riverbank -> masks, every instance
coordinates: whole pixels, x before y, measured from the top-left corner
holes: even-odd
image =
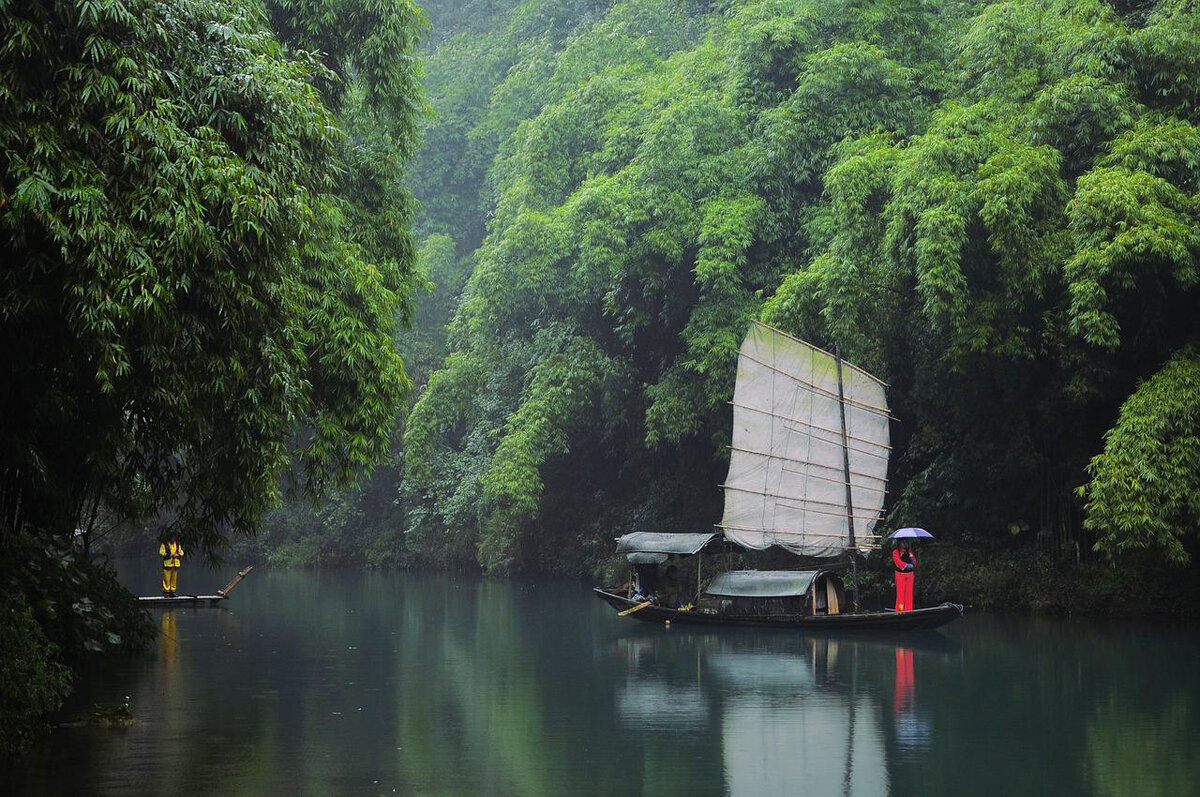
[[[988,549],[941,543],[924,552],[918,583],[918,599],[930,603],[951,600],[983,612],[1083,616],[1200,618],[1200,574],[1195,567],[1175,568],[1132,555],[1116,565],[1105,561],[1064,562],[1035,552],[1016,549]]]

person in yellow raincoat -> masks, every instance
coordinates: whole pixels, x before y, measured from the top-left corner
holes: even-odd
[[[160,543],[160,555],[163,561],[162,591],[164,597],[174,597],[176,593],[178,572],[184,552],[183,545],[174,538],[170,538]]]

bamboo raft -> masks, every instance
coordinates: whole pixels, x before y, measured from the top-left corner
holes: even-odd
[[[139,604],[150,606],[216,606],[222,601],[228,599],[229,595],[254,568],[251,566],[247,566],[238,572],[236,576],[224,587],[216,591],[216,594],[200,595],[150,596],[138,596]]]

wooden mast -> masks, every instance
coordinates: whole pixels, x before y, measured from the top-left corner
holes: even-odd
[[[840,353],[840,345],[835,344],[835,356],[837,367],[839,411],[841,422],[841,428],[845,490],[846,510],[848,523],[848,555],[850,560],[854,598],[854,610],[857,614],[860,609],[857,569],[855,530],[852,504],[851,475],[848,448],[848,433],[846,420],[842,360]]]

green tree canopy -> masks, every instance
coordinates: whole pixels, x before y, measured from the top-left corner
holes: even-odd
[[[466,29],[447,39],[430,62],[439,95],[449,98],[448,150],[427,149],[422,162],[455,188],[439,199],[432,180],[418,189],[435,197],[423,224],[474,251],[474,267],[450,330],[451,355],[420,396],[405,443],[413,541],[467,540],[492,570],[530,566],[538,551],[558,544],[588,547],[592,516],[672,523],[712,523],[710,499],[680,508],[680,484],[697,479],[717,491],[736,347],[753,316],[843,352],[887,379],[896,415],[890,512],[896,521],[922,520],[952,539],[983,540],[1026,530],[1060,552],[1155,538],[1192,539],[1183,510],[1139,528],[1115,517],[1097,492],[1081,503],[1075,488],[1116,474],[1097,457],[1125,402],[1162,381],[1153,375],[1197,340],[1196,108],[1198,17],[1192,3],[1175,0],[1132,6],[1099,0],[926,3],[740,0],[716,5],[631,0],[581,7],[547,21],[563,4],[527,0],[487,42]],[[1151,462],[1160,446],[1109,456],[1137,436],[1112,432],[1103,461]],[[455,80],[449,65],[473,65],[492,78]],[[1200,470],[1176,473],[1187,490],[1200,483]],[[574,368],[554,365],[570,350]]]
[[[336,20],[350,13],[362,38],[329,46],[335,72],[315,53],[280,44],[258,2],[201,0],[131,0],[109,3],[49,1],[0,4],[0,136],[6,161],[0,193],[0,245],[7,265],[0,277],[0,344],[6,353],[0,384],[2,478],[5,527],[69,531],[98,499],[127,516],[166,513],[190,541],[216,552],[228,531],[250,531],[281,485],[316,494],[347,481],[386,453],[408,379],[393,342],[393,325],[413,300],[415,248],[407,231],[410,209],[398,180],[422,104],[409,67],[421,13],[408,2],[379,3],[353,13],[334,2],[323,7]],[[297,45],[325,44],[309,35],[322,4],[276,5]]]
[[[1087,499],[1087,527],[1099,535],[1097,548],[1114,557],[1131,550],[1148,549],[1181,566],[1192,560],[1187,546],[1200,528],[1200,384],[1200,356],[1192,346],[1177,353],[1162,369],[1141,384],[1123,404],[1117,424],[1107,433],[1105,451],[1094,458],[1089,467],[1090,481],[1082,491]]]

